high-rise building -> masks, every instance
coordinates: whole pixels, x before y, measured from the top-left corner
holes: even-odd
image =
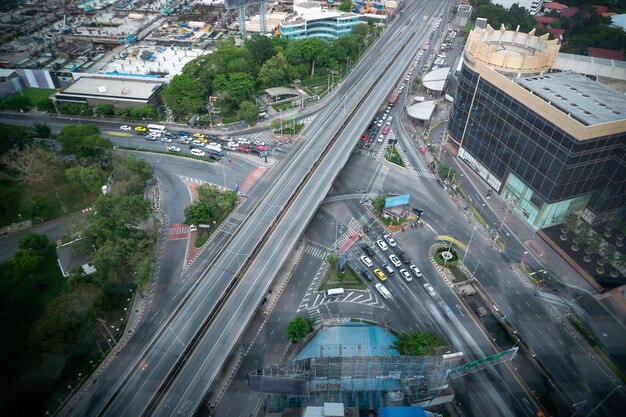
[[[586,76],[569,71],[558,72],[554,69],[559,49],[558,41],[519,32],[487,28],[475,28],[468,37],[458,78],[458,86],[449,125],[449,138],[458,150],[458,156],[477,172],[517,212],[534,228],[544,228],[562,222],[569,212],[581,212],[588,222],[602,221],[609,213],[626,209],[626,96]]]

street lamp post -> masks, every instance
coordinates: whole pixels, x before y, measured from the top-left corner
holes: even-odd
[[[474,227],[471,235],[469,241],[462,259],[462,263],[464,264],[465,258],[467,254],[469,251],[473,236],[475,231],[476,231],[476,227]]]
[[[525,256],[529,253],[526,251],[524,251],[522,256],[521,259],[521,263],[524,267],[525,266],[524,264],[525,260]]]

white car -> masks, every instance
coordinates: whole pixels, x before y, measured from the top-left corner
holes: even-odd
[[[422,277],[422,273],[421,272],[416,266],[417,265],[411,264],[409,267],[416,276],[417,278]]]
[[[378,139],[377,141],[378,143],[382,143],[384,140],[384,135],[381,134]]]
[[[401,262],[396,255],[392,254],[389,256],[390,261],[394,266],[399,267],[402,265]]]
[[[375,287],[378,291],[384,298],[388,299],[391,297],[391,293],[380,283],[376,283],[378,284],[375,284]]]
[[[409,81],[410,80],[410,76],[407,75],[405,79],[405,81]]]
[[[405,269],[401,269],[400,272],[401,274],[407,282],[411,282],[413,279],[410,273]]]
[[[364,255],[360,257],[360,259],[367,267],[371,267],[373,264],[373,263],[370,258],[365,255]]]
[[[265,142],[261,140],[255,140],[253,143],[258,146],[265,146]]]
[[[382,126],[384,122],[385,121],[381,120],[377,122],[377,126],[379,127],[383,127]]]
[[[396,241],[388,234],[384,234],[383,237],[386,240],[390,247],[396,247],[397,245]]]
[[[387,245],[382,239],[378,239],[376,242],[379,247],[382,251],[384,251],[388,250],[388,246]]]
[[[431,296],[435,296],[436,294],[435,290],[434,289],[430,284],[426,283],[427,284],[423,284],[424,287]]]
[[[176,146],[170,146],[166,149],[169,151],[176,152],[180,152],[181,150],[181,148]]]
[[[387,114],[384,114],[382,117],[382,119],[383,121],[387,119]]]
[[[206,154],[203,150],[195,148],[191,150],[191,154],[202,157],[206,156]]]
[[[126,125],[122,125],[121,127],[120,125],[120,129],[124,131],[131,131],[134,129],[130,126]]]
[[[387,124],[390,124],[393,119],[392,115],[391,117],[390,115],[387,120]]]
[[[161,137],[160,141],[161,140],[163,142],[167,143],[171,143],[172,141],[173,140],[167,137]]]

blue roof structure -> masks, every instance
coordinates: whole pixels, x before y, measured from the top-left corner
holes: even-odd
[[[421,407],[417,406],[401,406],[399,407],[381,407],[379,410],[379,417],[426,417],[425,411]]]
[[[351,357],[384,356],[399,356],[398,352],[389,346],[397,339],[392,334],[377,326],[355,322],[350,322],[326,328],[320,330],[316,336],[307,343],[293,360],[299,360],[308,358]]]
[[[391,208],[404,205],[408,205],[410,200],[410,194],[407,194],[398,196],[390,197],[389,197],[385,199],[385,207],[383,208]]]

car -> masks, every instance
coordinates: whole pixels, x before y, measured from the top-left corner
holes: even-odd
[[[399,267],[402,265],[400,261],[396,255],[392,254],[390,256],[389,254],[389,259],[394,266]]]
[[[368,257],[366,255],[362,255],[360,258],[360,259],[367,267],[371,267],[373,264],[372,260]]]
[[[396,247],[397,245],[396,241],[388,234],[384,234],[383,237],[390,247]]]
[[[147,135],[146,134],[145,139],[151,141],[156,141],[157,139],[157,137],[152,135]]]
[[[365,270],[360,270],[359,273],[364,279],[368,281],[372,281],[373,280],[373,276],[372,275],[369,271]]]
[[[383,121],[387,119],[387,114],[384,114],[382,118]]]
[[[408,74],[405,79],[405,81],[409,81],[410,80],[410,76]]]
[[[249,153],[250,151],[250,149],[246,147],[240,146],[235,149],[239,152],[245,153]]]
[[[167,143],[171,143],[172,141],[172,139],[167,137],[162,137],[159,139],[163,142]]]
[[[422,285],[424,286],[424,287],[431,296],[435,296],[436,295],[436,291],[434,289],[429,283],[426,283]]]
[[[192,135],[187,131],[183,131],[185,130],[181,131],[178,131],[178,135],[180,136],[184,136],[188,137]]]
[[[411,282],[413,279],[410,273],[405,269],[400,269],[400,272],[401,274],[407,282]]]
[[[134,129],[134,131],[141,134],[145,134],[147,132],[147,128],[143,126],[136,126]]]
[[[258,146],[265,146],[265,142],[261,140],[255,140],[253,143]]]
[[[411,262],[409,258],[408,257],[405,252],[401,251],[397,253],[399,259],[405,264],[410,264]]]
[[[388,246],[387,245],[382,239],[378,239],[376,242],[379,247],[382,251],[384,251],[388,250]]]
[[[369,256],[374,256],[375,254],[375,253],[372,248],[368,245],[362,245],[361,247],[364,252]]]
[[[390,124],[393,119],[392,115],[391,117],[390,115],[387,120],[387,124]]]
[[[416,276],[417,278],[422,277],[422,273],[421,272],[416,266],[417,265],[411,264],[409,267]]]
[[[168,151],[179,152],[181,151],[181,148],[176,146],[169,146],[167,149]]]
[[[205,146],[203,142],[198,140],[193,140],[191,144],[193,145],[191,146],[203,147]]]
[[[121,127],[120,125],[120,129],[124,131],[131,131],[133,130],[131,126],[126,125],[122,125]]]
[[[390,127],[389,125],[385,125],[385,126],[382,131],[383,136],[384,135],[387,135],[389,133]]]
[[[380,127],[383,125],[384,121],[383,120],[379,120],[381,121],[378,121],[377,126]]]
[[[188,138],[190,137],[180,137],[178,141],[179,143],[183,144],[187,144],[191,143],[191,139]]]
[[[375,270],[374,268],[374,273],[380,281],[385,281],[387,278],[385,274],[380,269],[376,268]]]
[[[205,136],[205,134],[201,133],[193,133],[193,135],[192,136],[196,138],[204,138]]]
[[[375,287],[378,291],[384,298],[389,299],[391,296],[391,294],[382,284],[378,283],[375,286]]]
[[[401,88],[405,88],[406,84],[404,83],[402,83],[401,86]]]
[[[191,150],[191,154],[198,156],[199,156],[203,157],[207,155],[206,154],[203,150],[194,148],[194,149]]]
[[[173,140],[177,139],[179,137],[176,134],[169,132],[164,134],[165,137]]]
[[[384,139],[384,135],[382,133],[378,138],[377,142],[379,143],[383,143]]]

